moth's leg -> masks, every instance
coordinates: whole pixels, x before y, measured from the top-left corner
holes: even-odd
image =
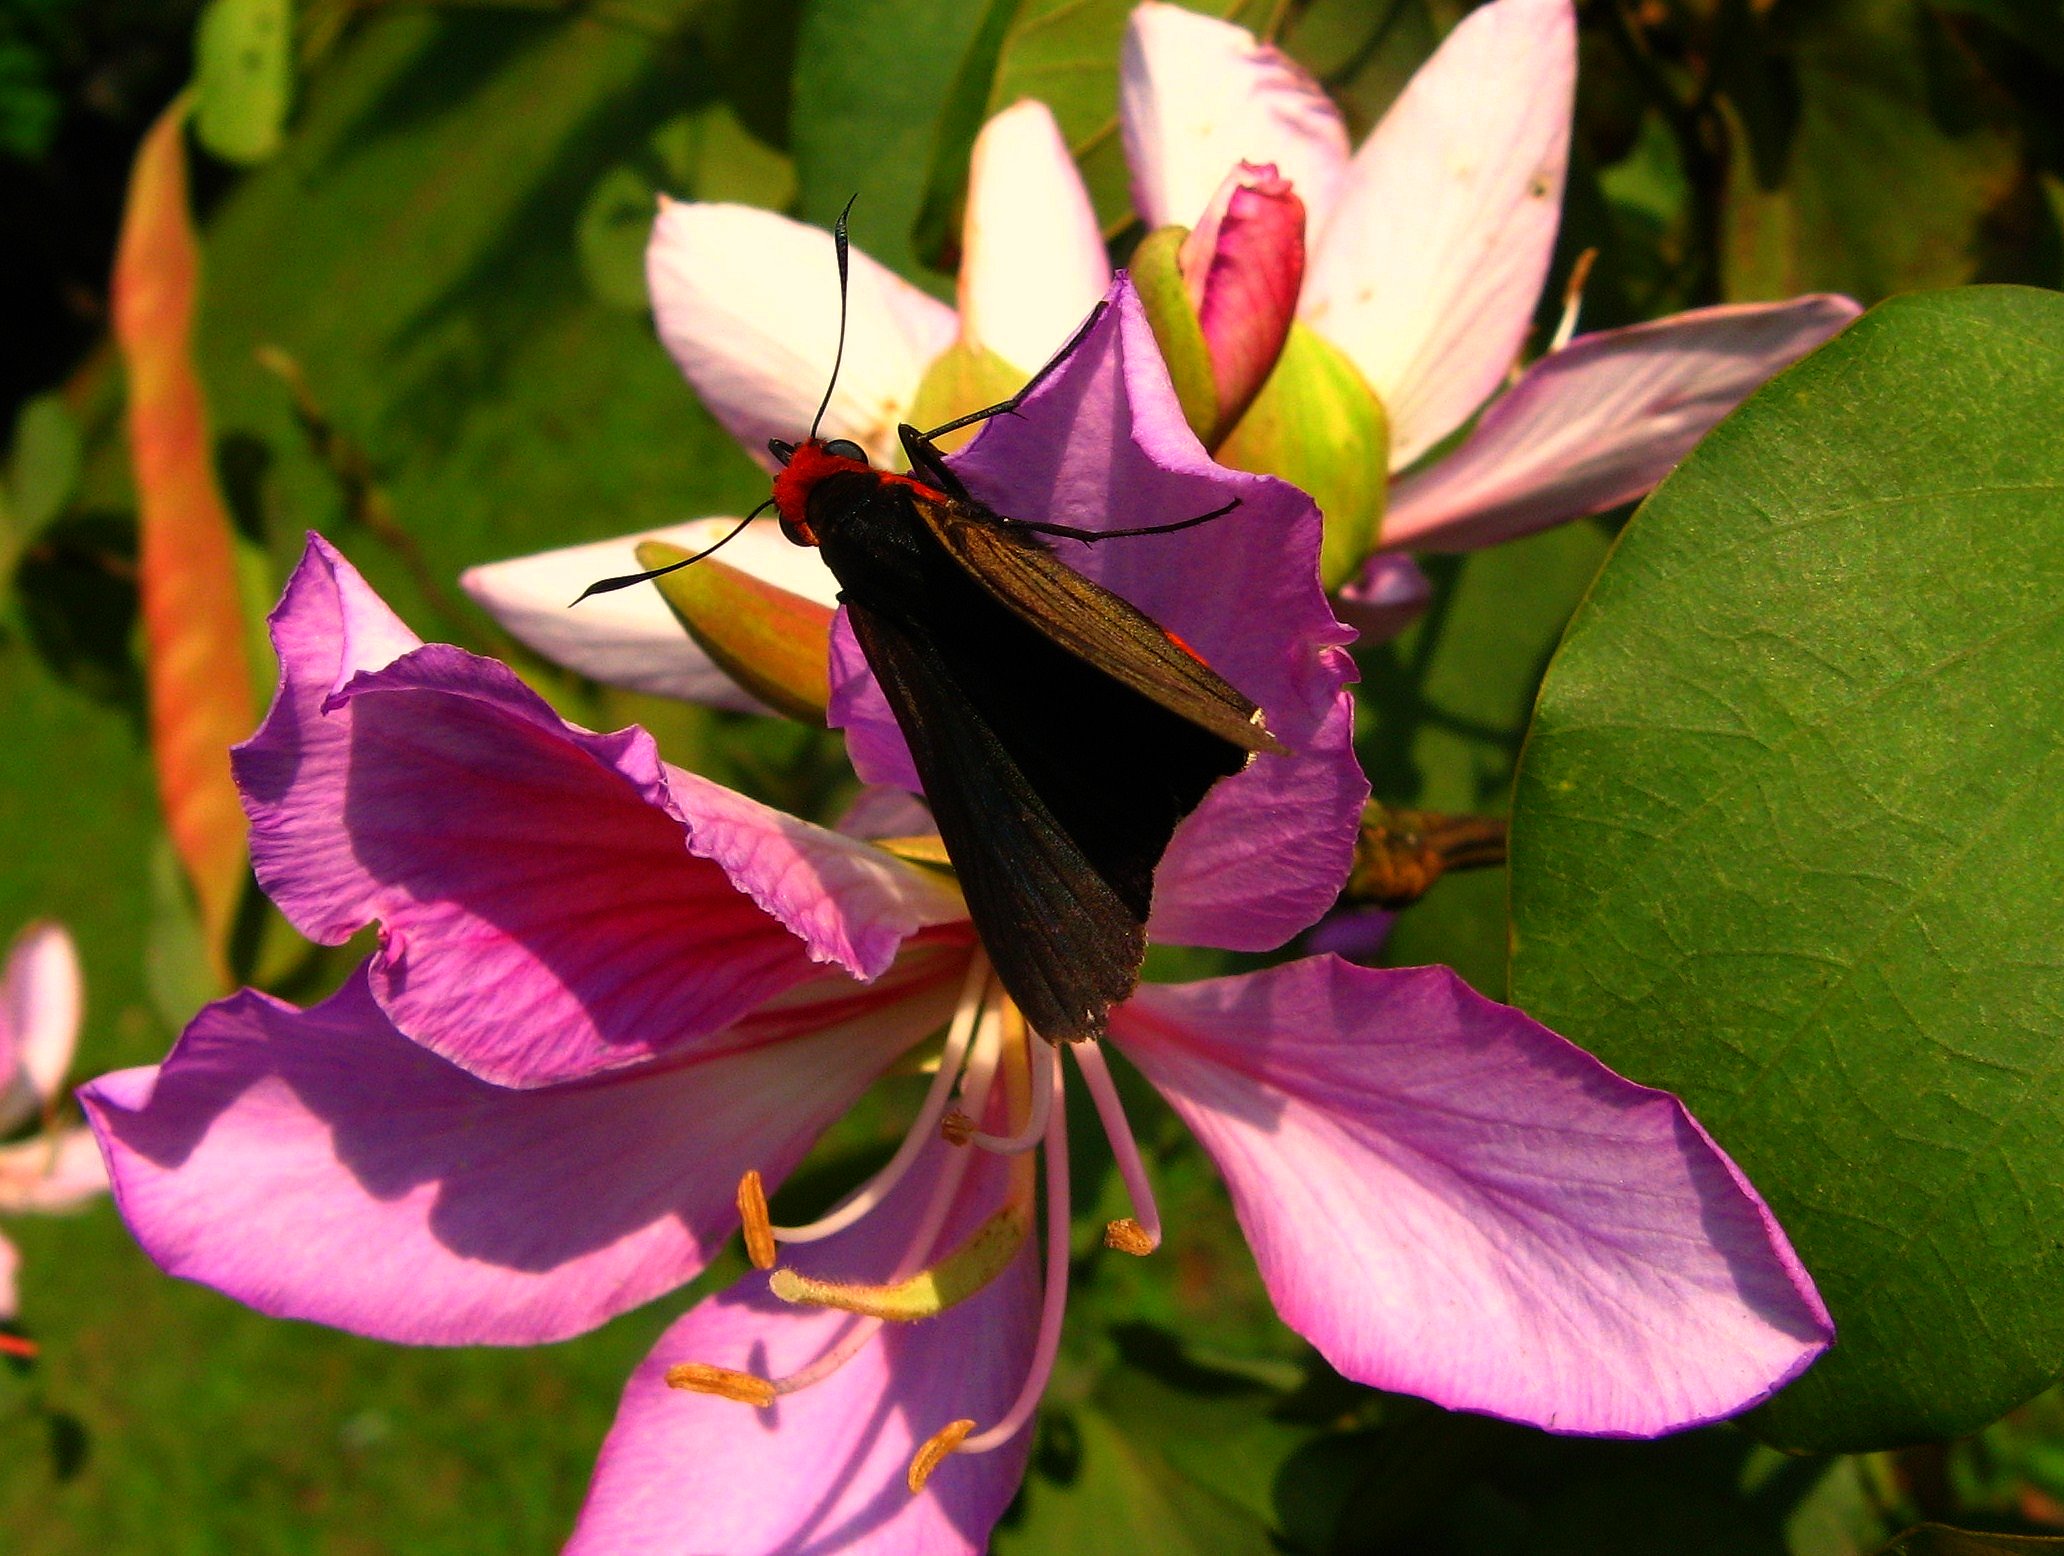
[[[920,432],[908,424],[898,426],[899,437],[909,460],[912,474],[930,483],[933,487],[962,502],[973,501],[962,482],[945,462],[943,454],[931,440],[931,435]]]
[[[1013,527],[1090,543],[1113,539],[1156,535],[1185,530],[1224,516],[1241,506],[1241,500],[1236,498],[1222,507],[1194,517],[1168,524],[1111,530],[1092,530],[1072,526],[1035,521],[1010,520]]]
[[[925,443],[931,443],[941,436],[999,415],[1015,414],[1021,403],[1039,387],[1072,355],[1106,311],[1108,304],[1099,302],[1068,342],[1040,371],[1009,399],[962,416],[916,436]],[[910,440],[906,437],[904,446],[909,447]]]

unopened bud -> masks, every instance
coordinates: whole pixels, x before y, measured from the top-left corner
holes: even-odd
[[[752,695],[793,719],[823,727],[829,699],[829,639],[833,610],[710,557],[656,580],[656,587],[690,635],[715,664]],[[637,546],[639,567],[655,571],[692,554],[668,543],[649,540]]]
[[[1236,426],[1268,379],[1282,351],[1294,320],[1305,267],[1305,206],[1287,179],[1280,177],[1274,164],[1240,163],[1226,178],[1201,221],[1180,246],[1178,263],[1208,351],[1214,382],[1219,436]]]

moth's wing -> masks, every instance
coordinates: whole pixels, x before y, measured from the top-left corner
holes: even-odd
[[[1145,950],[1145,906],[1109,878],[1150,875],[1168,838],[1135,840],[1136,860],[1100,863],[1060,819],[981,708],[982,691],[971,695],[937,634],[897,613],[873,610],[849,597],[846,609],[856,637],[905,735],[978,932],[1003,983],[1036,1031],[1057,1042],[1100,1035],[1108,1009],[1132,993]]]
[[[1249,752],[1282,752],[1286,750],[1267,729],[1258,707],[1158,623],[1125,600],[1066,566],[1043,546],[1009,530],[1007,522],[920,496],[912,503],[942,547],[991,595],[1050,639],[1171,712]]]

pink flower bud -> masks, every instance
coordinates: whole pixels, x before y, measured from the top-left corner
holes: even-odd
[[[1225,179],[1202,219],[1182,245],[1178,263],[1209,350],[1222,429],[1233,427],[1268,377],[1281,352],[1294,317],[1305,264],[1305,212],[1303,202],[1273,164],[1240,163]]]

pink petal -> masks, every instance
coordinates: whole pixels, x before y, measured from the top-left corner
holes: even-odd
[[[261,884],[302,932],[334,945],[376,919],[383,931],[370,982],[391,1018],[414,1039],[487,1080],[522,1087],[564,1081],[667,1051],[722,1029],[767,998],[833,964],[866,979],[884,970],[911,932],[962,917],[958,896],[928,873],[665,765],[642,729],[599,736],[566,723],[501,664],[436,644],[353,676],[352,600],[375,600],[334,550],[315,538],[273,620],[282,666],[281,691],[258,734],[236,751],[235,768],[252,820],[252,858]]]
[[[4,1236],[0,1234],[0,1322],[10,1321],[17,1317],[19,1310],[18,1276],[19,1254],[14,1244]]]
[[[1457,451],[1395,485],[1381,531],[1384,545],[1439,551],[1472,550],[1631,501],[1648,491],[1723,417],[1763,382],[1843,329],[1861,310],[1846,297],[1819,294],[1777,303],[1713,307],[1637,326],[1585,335],[1531,365],[1512,389],[1493,403]]]
[[[79,1093],[109,1161],[119,1208],[140,1243],[168,1273],[205,1283],[270,1315],[308,1319],[407,1344],[531,1344],[580,1333],[693,1277],[736,1225],[736,1182],[749,1166],[779,1177],[892,1059],[947,1016],[965,955],[940,952],[873,990],[820,979],[812,1019],[760,1022],[722,1057],[656,1062],[585,1082],[525,1091],[486,1084],[413,1044],[384,1019],[361,970],[330,1001],[305,1012],[250,991],[204,1009],[162,1066],[104,1075]]]
[[[1365,644],[1383,643],[1397,636],[1423,614],[1431,600],[1431,583],[1410,557],[1395,553],[1380,553],[1370,559],[1359,576],[1340,591],[1334,604],[1342,620],[1356,628]]]
[[[1347,354],[1382,399],[1390,418],[1392,469],[1402,469],[1463,421],[1504,379],[1524,341],[1552,252],[1566,165],[1576,66],[1574,12],[1569,0],[1495,0],[1466,16],[1415,76],[1351,163],[1329,224],[1314,224],[1313,256],[1301,312],[1307,323]]]
[[[1028,98],[989,119],[976,140],[971,161],[959,286],[962,337],[968,342],[992,350],[1027,376],[1065,343],[1109,285],[1110,267],[1090,197],[1049,108]]]
[[[78,1209],[108,1190],[108,1180],[100,1152],[90,1131],[76,1125],[0,1147],[0,1210],[10,1214],[23,1212],[64,1213]]]
[[[1148,228],[1197,224],[1222,180],[1239,162],[1273,163],[1294,186],[1317,230],[1332,207],[1349,152],[1342,116],[1318,85],[1286,56],[1240,27],[1171,4],[1147,3],[1132,11],[1121,49],[1120,103],[1121,125],[1136,207]]]
[[[1217,1159],[1278,1311],[1343,1373],[1365,1383],[1564,1432],[1644,1437],[1727,1416],[1756,1403],[1799,1374],[1828,1344],[1833,1328],[1806,1274],[1754,1189],[1673,1096],[1630,1083],[1518,1011],[1481,998],[1447,968],[1375,970],[1320,957],[1254,974],[1179,987],[1147,986],[1114,1016],[1112,1032]]]
[[[648,286],[661,339],[706,406],[756,460],[772,468],[766,440],[803,436],[832,373],[841,303],[830,233],[745,206],[663,201],[647,253]],[[821,428],[822,436],[851,438],[869,449],[877,464],[888,465],[897,454],[896,424],[907,417],[927,365],[955,339],[954,311],[902,280],[856,247],[852,250],[847,345],[839,380]]]
[[[1330,908],[1346,876],[1367,784],[1352,752],[1352,661],[1342,648],[1350,634],[1334,620],[1317,582],[1320,518],[1307,496],[1280,480],[1227,469],[1212,463],[1185,424],[1149,325],[1129,282],[1121,277],[1110,292],[1111,307],[1066,364],[1012,417],[995,419],[951,464],[977,497],[1012,517],[1101,529],[1177,522],[1239,499],[1242,506],[1219,521],[1164,536],[1129,538],[1101,546],[1056,541],[1062,561],[1126,598],[1180,636],[1262,709],[1291,756],[1259,756],[1245,771],[1219,784],[1178,830],[1158,874],[1152,932],[1160,939],[1254,950],[1278,946]],[[854,765],[866,781],[917,787],[907,749],[841,613],[833,632],[831,721],[846,729]]]
[[[7,1131],[59,1096],[73,1058],[83,1002],[83,986],[76,948],[67,930],[60,923],[45,922],[28,925],[17,937],[0,975],[0,1132]]]
[[[736,519],[712,518],[474,567],[459,578],[469,596],[523,643],[546,658],[603,684],[738,711],[768,711],[717,667],[686,632],[654,588],[632,588],[592,597],[571,610],[569,605],[590,583],[641,570],[634,551],[641,541],[656,538],[695,552],[714,544],[736,526]],[[788,542],[772,518],[754,521],[720,552],[721,561],[792,592],[828,605],[835,604],[837,587],[815,550]]]
[[[754,1273],[674,1323],[628,1383],[568,1552],[570,1556],[669,1556],[682,1551],[722,1552],[732,1556],[839,1552],[844,1556],[969,1556],[980,1551],[1021,1480],[1032,1433],[986,1455],[951,1457],[914,1498],[903,1478],[916,1447],[954,1418],[991,1423],[1005,1412],[1026,1373],[1038,1320],[1037,1264],[1029,1244],[1007,1271],[980,1294],[932,1320],[888,1327],[825,1381],[780,1399],[770,1410],[666,1387],[665,1370],[690,1360],[778,1378],[811,1363],[845,1328],[843,1315],[787,1306],[766,1293],[766,1277]],[[937,1144],[913,1169],[906,1189],[850,1231],[801,1251],[794,1265],[821,1278],[885,1279],[901,1251],[947,1147]],[[971,1168],[948,1239],[961,1237],[999,1204],[1006,1167],[991,1157]]]

